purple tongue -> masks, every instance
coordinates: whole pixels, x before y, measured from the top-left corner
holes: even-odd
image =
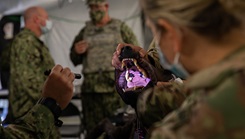
[[[127,86],[128,88],[139,87],[145,87],[150,81],[150,79],[145,77],[142,73],[138,71],[129,70],[127,71],[126,72],[125,77],[127,81]]]

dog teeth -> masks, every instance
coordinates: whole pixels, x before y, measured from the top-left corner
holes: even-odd
[[[125,65],[125,63],[123,61],[121,67],[123,69]]]
[[[126,64],[126,61],[131,61],[135,63],[138,63],[136,62],[138,61],[133,58],[126,58],[122,60],[122,63],[121,68],[124,68]]]
[[[128,82],[129,80],[129,74],[127,69],[126,72],[125,77]]]
[[[147,77],[147,75],[145,71],[139,66],[138,65],[136,60],[135,59],[134,63],[138,69],[144,76],[145,77]]]
[[[140,72],[144,75],[142,76],[147,77],[147,75],[145,71],[144,70],[140,70]]]
[[[132,61],[136,60],[133,58],[125,58],[121,61],[123,62],[128,60]]]
[[[137,60],[135,59],[133,59],[133,61],[136,67],[138,67]]]
[[[130,61],[129,60],[133,62],[134,64],[142,74],[146,77],[147,77],[147,75],[145,71],[139,66],[136,59],[132,58],[126,58],[122,60],[122,64],[121,68],[127,67],[126,66],[126,61]]]

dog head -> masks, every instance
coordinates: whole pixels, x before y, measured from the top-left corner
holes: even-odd
[[[130,46],[127,46],[123,47],[120,54],[119,59],[122,63],[122,65],[123,71],[119,70],[120,69],[115,69],[115,77],[116,89],[119,94],[124,102],[129,105],[130,105],[134,108],[136,108],[137,100],[139,94],[143,91],[157,84],[157,82],[160,80],[159,75],[160,70],[159,72],[146,58],[141,58],[139,53],[134,51]],[[162,78],[166,75],[162,75],[161,77],[161,81],[163,81]],[[167,77],[165,81],[168,81]]]

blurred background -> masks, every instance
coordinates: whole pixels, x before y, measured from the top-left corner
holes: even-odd
[[[89,20],[88,9],[85,3],[85,0],[0,0],[0,52],[10,44],[14,36],[21,30],[24,25],[23,18],[21,15],[23,11],[27,8],[31,6],[41,6],[47,10],[49,14],[49,16],[53,23],[53,27],[51,31],[47,34],[41,38],[49,48],[51,54],[56,63],[69,68],[74,72],[81,73],[82,65],[75,67],[70,60],[69,56],[71,44],[74,38],[85,24],[85,21]],[[152,40],[152,35],[148,28],[143,24],[144,16],[137,0],[108,0],[109,4],[109,13],[111,17],[117,18],[125,21],[128,26],[131,27],[137,38],[139,42],[141,47],[147,48]],[[8,81],[9,73],[5,72],[1,72],[0,75],[1,82],[0,83],[0,115],[2,120],[4,119],[7,113],[8,101],[7,99],[8,93],[6,82]],[[81,103],[79,98],[80,90],[80,86],[84,80],[75,80],[74,94],[74,98],[72,101],[81,113],[82,109],[81,108]],[[7,36],[5,31],[6,27],[10,27]],[[63,119],[68,123],[69,120]],[[75,121],[70,120],[71,124]]]

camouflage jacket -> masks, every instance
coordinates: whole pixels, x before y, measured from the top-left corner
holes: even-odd
[[[107,93],[115,91],[114,86],[114,69],[111,65],[111,58],[116,49],[118,43],[128,43],[138,45],[136,37],[130,28],[123,22],[117,19],[112,19],[108,24],[102,27],[96,27],[91,21],[87,22],[85,27],[81,30],[77,36],[76,36],[71,48],[70,55],[71,60],[74,65],[83,64],[83,73],[85,79],[83,83],[82,92],[87,93],[93,92],[100,93]],[[82,40],[86,40],[89,45],[88,51],[83,54],[76,54],[74,48],[74,44]]]
[[[180,107],[180,106],[185,99],[185,95],[181,92],[183,88],[183,84],[181,84],[173,82],[166,82],[165,84],[159,85],[142,92],[138,99],[137,109],[138,117],[142,123],[147,129],[154,123],[161,120],[162,119],[168,114],[174,110]]]
[[[54,130],[55,130],[56,127],[54,125],[54,117],[50,110],[44,106],[39,104],[37,104],[23,117],[19,119],[14,123],[9,125],[6,127],[5,128],[1,126],[0,129],[0,138],[3,139],[49,139],[49,133]]]
[[[197,73],[188,79],[183,90],[184,94],[188,96],[181,106],[180,108],[166,116],[163,120],[156,123],[151,127],[150,131],[149,139],[245,139],[245,66],[245,47],[242,47],[219,63],[211,67]],[[155,98],[155,95],[160,93],[154,93],[148,96],[148,99]],[[157,116],[162,114],[156,111],[153,115]],[[139,101],[145,105],[150,101]],[[163,105],[154,105],[150,107],[160,107]],[[149,109],[149,111],[144,111],[145,113],[150,112],[155,112]],[[161,100],[164,101],[166,97],[162,97]],[[163,91],[161,96],[165,96]]]
[[[148,49],[147,48],[147,53],[146,57],[154,67],[158,68],[160,70],[164,70],[164,69],[161,65],[159,61],[160,61],[158,53],[156,48],[155,39],[153,39]]]
[[[8,113],[7,118],[10,122],[15,119],[25,114],[28,110],[32,108],[41,96],[41,92],[42,86],[46,78],[44,74],[44,70],[50,69],[54,66],[54,62],[49,52],[47,47],[34,35],[34,33],[27,29],[24,29],[17,35],[13,41],[11,46],[10,63],[10,67],[11,69],[10,74],[9,99],[9,104],[10,104]]]
[[[180,107],[180,106],[185,99],[186,98],[185,93],[184,95],[182,91],[183,89],[183,84],[182,84],[175,82],[170,81],[168,82],[162,82],[161,85],[155,86],[152,88],[150,88],[140,94],[138,98],[137,111],[137,125],[136,130],[138,130],[137,128],[143,129],[145,135],[146,135],[150,132],[146,131],[151,127],[152,124],[162,119],[168,114],[174,110]],[[160,65],[158,53],[155,46],[154,39],[147,50],[146,58],[153,66],[163,72],[164,72],[164,68]]]

